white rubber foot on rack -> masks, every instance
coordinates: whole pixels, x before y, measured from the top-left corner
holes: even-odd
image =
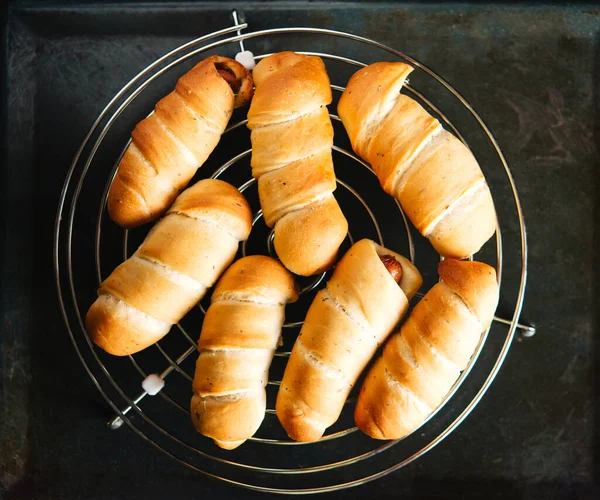
[[[157,374],[151,374],[146,377],[142,383],[142,387],[146,393],[152,396],[156,395],[161,391],[165,384],[164,380],[160,378]]]
[[[245,50],[236,54],[235,60],[244,66],[250,71],[254,69],[256,65],[252,51]]]

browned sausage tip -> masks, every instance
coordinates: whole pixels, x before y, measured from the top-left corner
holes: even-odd
[[[396,260],[394,256],[387,254],[386,255],[380,256],[380,258],[385,267],[395,281],[399,283],[402,277],[402,267],[400,263]]]
[[[234,94],[238,92],[241,84],[238,80],[233,72],[228,68],[224,65],[218,63],[215,65],[219,74],[229,85],[234,93]]]

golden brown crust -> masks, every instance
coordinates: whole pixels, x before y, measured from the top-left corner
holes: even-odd
[[[142,350],[158,341],[168,333],[172,325],[149,316],[119,300],[109,295],[101,295],[91,306],[86,315],[86,330],[94,343],[110,354],[117,356],[125,356]]]
[[[390,439],[389,434],[391,427],[399,435],[406,435],[416,428],[428,415],[429,409],[425,406],[408,391],[404,390],[401,386],[390,382],[390,374],[382,356],[375,363],[369,372],[360,394],[355,411],[355,422],[358,428],[374,439]],[[380,401],[385,401],[386,406],[382,407]]]
[[[168,332],[171,325],[179,321],[203,296],[233,259],[237,251],[239,241],[247,239],[250,231],[252,214],[247,201],[233,186],[218,180],[203,180],[185,191],[174,204],[175,209],[155,225],[134,255],[115,269],[100,286],[99,297],[89,310],[86,319],[87,331],[93,341],[108,352],[117,355],[132,354],[153,344]]]
[[[348,226],[347,222],[335,198],[331,195],[322,202],[318,202],[287,214],[277,222],[275,229],[274,246],[278,256],[289,270],[299,275],[308,276],[321,272],[333,266],[337,258],[339,247],[346,237]]]
[[[175,272],[171,272],[161,263],[140,258],[136,254],[121,264],[104,280],[99,290],[99,294],[108,294],[159,320],[173,324],[183,317],[204,294],[206,287],[192,279]]]
[[[156,262],[169,262],[170,268],[189,277],[207,287],[209,283],[214,283],[231,263],[229,259],[224,260],[222,256],[226,255],[235,256],[239,242],[238,237],[243,239],[243,232],[234,236],[222,226],[200,219],[195,219],[178,213],[170,213],[151,229],[151,237],[146,238],[144,244],[137,250],[136,255],[141,258]]]
[[[355,422],[362,431],[377,439],[398,439],[414,431],[442,401],[468,363],[480,341],[481,335],[490,325],[498,300],[498,289],[493,268],[483,263],[458,261],[448,258],[440,264],[439,271],[443,281],[436,284],[418,303],[400,330],[387,341],[383,354],[376,362],[367,375],[360,392],[355,411]]]
[[[382,186],[387,193],[394,195],[398,184],[411,169],[412,164],[419,155],[424,147],[442,129],[438,120],[429,115],[417,102],[406,96],[400,94],[396,100],[394,106],[378,125],[369,138],[368,145],[363,147],[365,158],[369,158]]]
[[[235,263],[219,281],[213,293],[213,301],[227,298],[230,294],[234,294],[238,297],[246,297],[255,302],[278,304],[282,305],[297,300],[298,292],[293,276],[286,272],[278,262],[268,256],[255,255]]]
[[[264,58],[254,70],[256,92],[248,114],[248,126],[251,130],[253,176],[258,179],[260,201],[267,225],[274,227],[276,251],[281,261],[289,270],[302,275],[311,275],[331,267],[337,257],[337,252],[347,232],[347,222],[332,194],[336,187],[332,158],[333,130],[327,108],[332,99],[330,84],[323,61],[319,57],[283,52]]]
[[[175,90],[158,102],[153,113],[137,124],[132,134],[132,140],[120,163],[108,197],[108,210],[112,219],[123,227],[132,228],[148,222],[162,215],[204,162],[217,144],[228,122],[234,108],[248,101],[252,95],[252,78],[244,66],[233,60],[217,56],[211,56],[198,64],[178,80]],[[237,95],[219,72],[218,67],[227,69],[236,79]]]
[[[230,450],[239,446],[256,432],[256,422],[262,422],[266,405],[265,391],[258,389],[245,394],[245,397],[234,396],[230,397],[204,397],[194,394],[191,399],[190,410],[193,422],[198,432],[212,438],[217,446],[224,449]],[[235,422],[235,425],[222,425],[226,422]],[[219,440],[214,436],[220,436]]]
[[[476,253],[495,231],[496,219],[492,198],[476,159],[464,144],[441,127],[440,123],[415,101],[399,92],[412,67],[402,63],[377,63],[358,71],[350,80],[339,102],[338,111],[350,138],[353,148],[363,159],[371,164],[384,190],[399,200],[405,212],[419,231],[430,240],[438,252],[445,256],[461,258]]]
[[[366,239],[355,243],[337,265],[325,289],[318,293],[310,306],[300,334],[292,350],[277,397],[276,410],[279,420],[291,438],[300,441],[314,441],[320,438],[327,427],[333,424],[339,416],[349,392],[377,348],[391,331],[408,308],[408,302],[421,284],[421,278],[415,267],[407,259]],[[380,255],[392,255],[402,265],[403,275],[399,286],[381,261]]]
[[[377,115],[385,115],[391,108],[406,80],[413,68],[407,65],[397,65],[394,72],[390,70],[390,63],[380,62],[370,65],[354,74],[348,82],[346,89],[342,94],[338,106],[338,113],[343,122],[355,151],[361,156],[365,155],[371,135],[370,127]]]
[[[487,325],[491,324],[498,300],[497,279],[495,270],[488,265],[480,262],[470,262],[447,259],[438,264],[438,273],[445,284],[463,299],[465,303],[477,316],[482,325]]]
[[[168,210],[169,214],[177,213],[220,226],[233,236],[241,241],[251,232],[252,211],[244,196],[232,185],[222,181],[208,179],[195,184],[182,193]]]
[[[260,61],[253,72],[254,82],[256,87],[254,96],[248,114],[248,127],[252,129],[296,118],[303,115],[307,115],[318,110],[331,102],[332,97],[329,79],[323,62],[319,57],[302,55],[289,52],[281,52],[268,57]]]
[[[269,257],[261,256],[250,256],[239,260],[226,271],[216,287],[204,321],[198,346],[200,353],[196,366],[191,405],[192,421],[199,432],[213,439],[218,446],[229,449],[237,447],[254,434],[263,420],[266,406],[266,386],[268,379],[268,370],[281,335],[285,304],[297,300],[298,292],[293,277],[280,263]]]
[[[253,148],[251,162],[253,177],[260,179],[262,175],[290,164],[311,165],[306,160],[314,156],[317,163],[322,164],[331,162],[331,147],[333,143],[333,129],[327,108],[323,107],[311,113],[300,116],[296,119],[282,122],[275,127],[269,126],[254,128],[251,136]],[[299,140],[299,138],[310,138],[310,140]]]
[[[440,254],[451,257],[460,258],[470,255],[479,249],[482,243],[488,240],[495,233],[497,226],[496,214],[487,184],[481,183],[472,192],[468,192],[454,205],[446,212],[444,217],[439,220],[428,236],[429,241]]]
[[[287,214],[300,209],[310,204],[321,196],[323,192],[332,192],[336,187],[336,181],[335,174],[331,168],[331,152],[326,150],[309,158],[287,164],[283,167],[261,175],[258,181],[258,189],[265,222],[269,227],[273,227],[277,221]],[[326,200],[334,198],[327,195]]]

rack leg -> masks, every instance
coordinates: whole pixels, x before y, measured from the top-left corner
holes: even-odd
[[[234,24],[234,25],[238,25],[240,24],[239,22],[238,15],[236,10],[232,10],[232,16]],[[239,43],[241,51],[242,52],[246,51],[245,50],[243,40],[240,40]],[[237,30],[238,37],[240,34],[241,36],[241,30]]]
[[[536,329],[534,326],[522,324],[523,323],[517,323],[517,327],[523,337],[528,338],[533,337],[536,333]],[[502,318],[498,316],[494,316],[494,321],[508,325],[512,324],[512,321]]]
[[[120,415],[116,415],[106,423],[107,427],[112,430],[116,430],[120,428],[124,422]],[[144,391],[133,400],[136,405],[145,397],[148,393]],[[127,414],[133,407],[130,405],[120,411],[123,415]]]
[[[146,377],[142,383],[144,391],[137,396],[132,402],[136,405],[148,395],[155,396],[164,386],[164,379],[175,369],[171,364],[159,375],[151,374]],[[116,415],[105,424],[110,430],[117,430],[122,426],[124,422],[120,415]],[[196,351],[196,346],[192,346],[175,360],[176,365],[180,365],[191,353]],[[125,416],[133,407],[130,405],[122,409],[121,412]]]

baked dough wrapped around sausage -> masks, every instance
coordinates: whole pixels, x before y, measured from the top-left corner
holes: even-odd
[[[325,270],[334,264],[339,248],[347,233],[348,224],[333,194],[336,184],[332,158],[333,131],[327,106],[332,100],[330,84],[323,61],[319,57],[302,55],[291,52],[282,52],[261,60],[253,72],[256,89],[248,115],[248,126],[251,130],[252,152],[251,164],[253,176],[258,179],[259,197],[266,225],[274,228],[274,246],[280,260],[291,272],[306,276]]]
[[[371,437],[379,439],[398,439],[414,431],[442,401],[468,363],[480,341],[482,333],[490,326],[498,301],[499,291],[494,268],[482,263],[448,259],[441,262],[438,269],[441,280],[421,299],[399,331],[389,338],[382,353],[368,373],[361,389],[355,411],[355,422],[360,429]]]
[[[449,257],[462,258],[474,254],[495,232],[497,223],[492,197],[482,172],[474,156],[462,142],[449,132],[417,102],[399,92],[413,68],[403,63],[379,62],[363,68],[352,76],[339,101],[338,112],[349,136],[354,151],[372,166],[385,192],[397,199],[414,225],[431,243],[440,254]]]
[[[237,447],[254,434],[263,420],[266,407],[266,386],[268,379],[268,370],[281,337],[285,305],[296,300],[298,295],[293,276],[277,260],[264,256],[249,256],[236,261],[224,274],[217,284],[204,320],[198,346],[200,353],[197,362],[193,385],[194,394],[191,401],[191,414],[194,425],[199,432],[213,439],[218,446],[229,450]]]
[[[131,136],[131,142],[122,158],[108,196],[108,210],[112,219],[122,227],[132,228],[156,219],[166,211],[182,189],[186,187],[196,172],[205,162],[220,140],[235,107],[241,106],[252,98],[253,84],[251,75],[243,65],[231,59],[215,55],[203,60],[179,79],[174,90],[158,102],[152,114],[137,124]]]
[[[240,242],[248,238],[251,228],[252,212],[246,200],[235,187],[223,181],[207,179],[200,181],[180,194],[165,216],[151,230],[136,252],[118,267],[102,283],[98,291],[98,297],[86,314],[86,328],[93,342],[111,354],[123,356],[137,352],[160,340],[202,297],[234,259]]]
[[[325,288],[319,291],[312,302],[300,333],[293,347],[279,390],[276,405],[277,416],[290,437],[298,441],[314,441],[319,439],[327,428],[336,421],[353,386],[375,352],[408,309],[408,303],[422,283],[420,274],[410,261],[400,255],[380,246],[367,238],[354,244],[337,265]]]

